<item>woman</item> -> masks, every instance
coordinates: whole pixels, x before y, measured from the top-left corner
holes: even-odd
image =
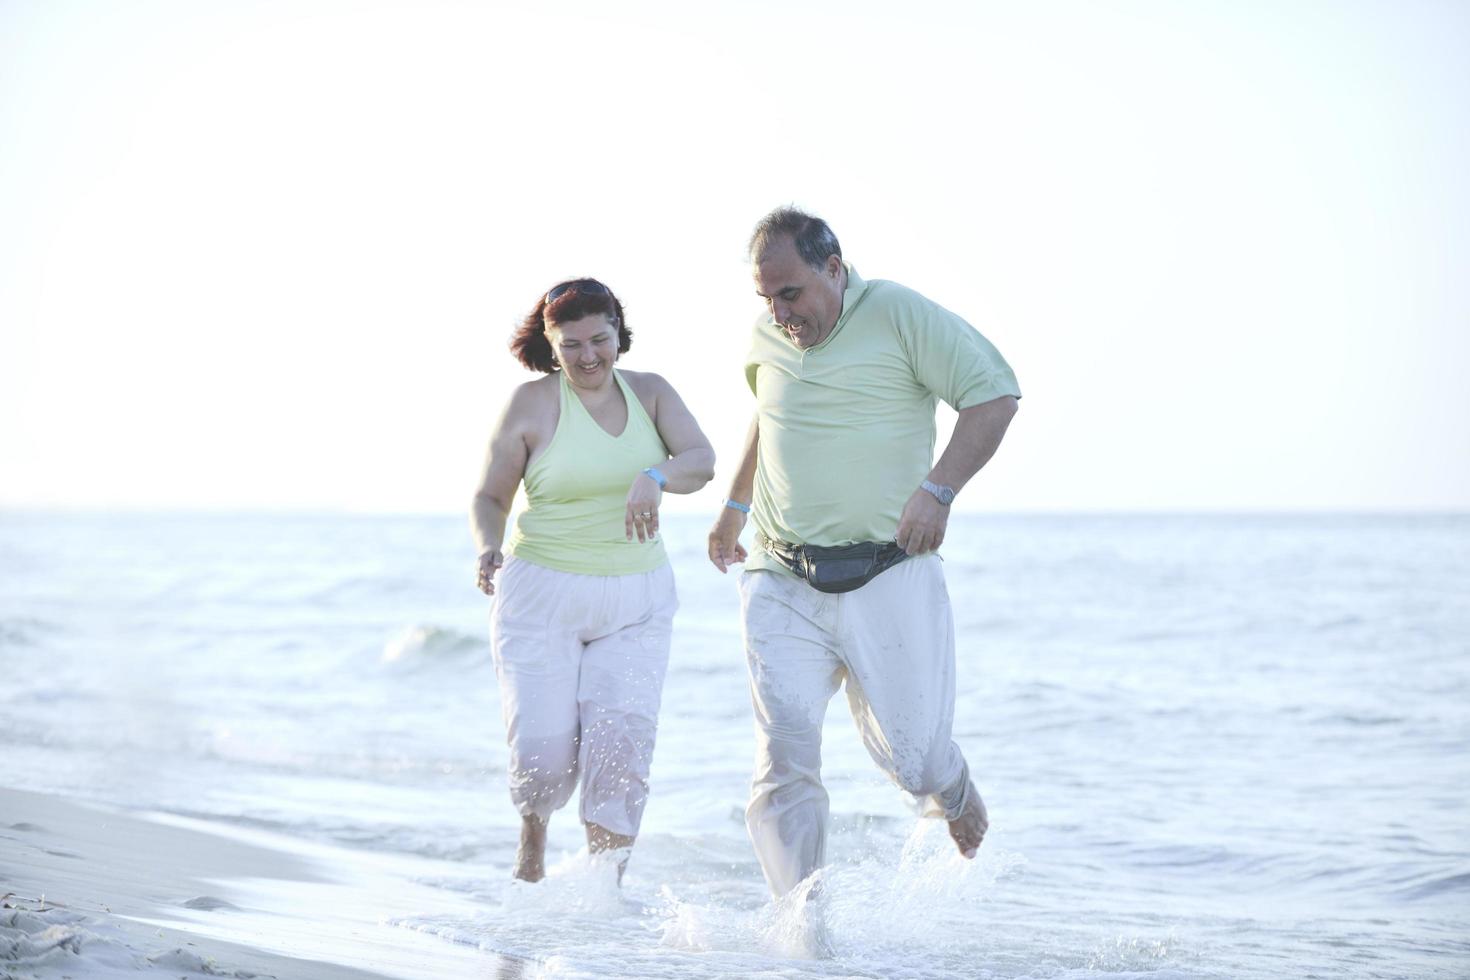
[[[674,389],[657,374],[615,370],[616,358],[632,344],[620,302],[606,286],[591,278],[560,283],[543,296],[514,334],[510,348],[525,367],[547,375],[516,388],[493,434],[471,518],[479,555],[478,588],[493,597],[492,642],[510,748],[510,794],[523,819],[514,877],[533,882],[543,878],[547,822],[581,782],[580,812],[591,853],[620,849],[619,875],[637,833],[647,795],[648,775],[677,599],[672,574],[658,534],[662,493],[692,493],[713,478],[714,451]],[[527,501],[508,546],[502,547],[506,521],[518,484],[524,482]]]

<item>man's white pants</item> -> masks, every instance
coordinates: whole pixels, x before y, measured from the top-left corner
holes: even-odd
[[[824,864],[829,802],[820,778],[821,729],[828,702],[845,679],[850,710],[870,756],[904,790],[919,799],[929,815],[959,816],[969,782],[968,767],[951,737],[955,695],[954,623],[938,555],[907,559],[851,593],[824,595],[800,580],[775,571],[749,570],[740,581],[748,666],[757,731],[756,763],[746,821],[755,850],[772,892],[782,896]]]
[[[498,574],[492,624],[492,644],[510,750],[509,775],[511,798],[521,814],[547,818],[568,801],[580,778],[580,819],[622,836],[636,836],[648,794],[648,781],[662,690],[670,648],[672,619],[678,604],[672,572],[668,565],[647,573],[613,576],[592,576],[562,572],[510,557]]]

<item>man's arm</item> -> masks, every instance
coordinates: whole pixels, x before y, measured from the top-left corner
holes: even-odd
[[[722,506],[708,537],[708,555],[715,567],[724,574],[730,565],[743,562],[748,553],[740,544],[738,538],[746,523],[746,514],[728,506]],[[730,486],[727,499],[748,505],[752,502],[758,451],[759,431],[757,419],[753,418],[748,433],[743,453]]]
[[[930,482],[959,491],[993,456],[1018,408],[1018,399],[1009,395],[960,410],[952,436],[940,458],[926,477]],[[923,554],[937,549],[944,539],[950,508],[924,489],[918,487],[907,501],[901,516],[896,537],[898,544],[911,555]]]

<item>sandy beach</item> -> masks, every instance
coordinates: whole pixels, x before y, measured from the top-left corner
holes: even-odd
[[[10,980],[47,977],[104,978],[145,973],[167,976],[273,977],[277,980],[368,980],[372,978],[515,977],[521,974],[520,961],[457,945],[388,923],[405,909],[425,907],[413,884],[373,857],[170,817],[131,814],[26,791],[0,788],[0,977]],[[442,891],[433,897],[437,907],[446,905]]]

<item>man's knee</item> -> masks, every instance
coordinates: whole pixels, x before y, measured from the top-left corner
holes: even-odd
[[[807,723],[788,729],[777,729],[763,724],[757,740],[758,749],[753,779],[753,789],[757,792],[773,792],[784,786],[805,782],[819,782],[821,762],[821,732],[819,727]]]
[[[906,792],[917,797],[939,795],[951,790],[957,781],[963,778],[965,771],[963,760],[951,745],[946,745],[938,749],[925,754],[913,753],[895,757],[892,777],[895,783]]]

